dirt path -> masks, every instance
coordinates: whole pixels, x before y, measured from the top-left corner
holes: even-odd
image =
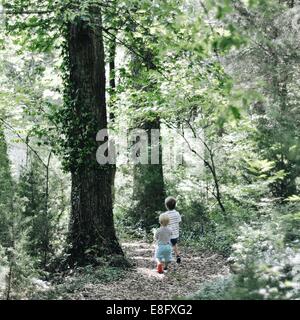
[[[166,274],[159,274],[155,271],[153,257],[154,247],[144,242],[131,242],[129,243],[123,243],[123,247],[126,254],[136,266],[134,270],[127,271],[123,279],[106,284],[99,284],[95,285],[91,284],[87,285],[82,293],[82,299],[93,299],[108,300],[112,299],[131,300],[148,300],[153,299],[166,300],[189,295],[195,293],[203,282],[228,273],[228,269],[223,258],[216,254],[209,255],[190,248],[181,248],[182,254],[182,263],[179,265],[173,262]]]

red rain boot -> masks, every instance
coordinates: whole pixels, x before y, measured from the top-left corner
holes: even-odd
[[[160,263],[158,263],[157,266],[157,272],[161,274],[164,272],[163,269],[163,265]]]

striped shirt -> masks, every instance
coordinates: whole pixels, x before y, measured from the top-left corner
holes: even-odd
[[[170,227],[172,231],[172,234],[171,239],[175,239],[179,237],[179,223],[182,221],[181,216],[176,210],[170,210],[172,211],[168,211],[165,213],[169,215],[170,221],[168,227]]]

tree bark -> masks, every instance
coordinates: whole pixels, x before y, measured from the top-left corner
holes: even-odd
[[[159,164],[150,164],[151,154],[149,149],[148,156],[149,164],[141,164],[135,165],[133,175],[134,179],[133,192],[133,198],[136,204],[132,214],[135,218],[147,232],[150,232],[152,227],[158,223],[158,217],[157,212],[164,210],[164,200],[166,195],[163,176],[162,157],[162,152],[161,143],[159,143]],[[146,130],[148,137],[148,141],[152,143],[151,138],[151,129],[156,129],[160,130],[160,120],[158,118],[152,121],[145,121],[143,125],[138,128]]]
[[[110,99],[109,108],[110,106],[109,118],[110,122],[114,122],[115,118],[115,115],[113,111],[113,107],[115,102],[115,98],[116,92],[115,94],[116,86],[116,79],[115,74],[116,70],[115,66],[116,50],[116,40],[112,39],[109,45],[109,75],[110,95]]]
[[[50,220],[48,212],[49,206],[49,174],[52,151],[49,152],[46,170],[46,174],[45,195],[45,200],[44,221],[44,229],[45,227],[44,234],[43,245],[44,249],[43,260],[43,266],[45,270],[47,268],[48,260],[48,255],[50,252],[50,229],[49,231],[50,225]]]
[[[116,101],[116,67],[115,63],[116,57],[116,53],[117,45],[116,40],[114,37],[109,43],[109,87],[110,91],[109,96],[109,122],[110,124],[114,124],[115,120],[115,116],[114,109]],[[112,176],[113,174],[112,186],[113,202],[114,204],[115,198],[115,184],[114,184],[116,173],[116,165],[113,166],[113,171]]]
[[[162,151],[161,141],[159,139],[159,164],[151,164],[151,154],[152,150],[148,148],[148,164],[139,164],[134,166],[133,173],[134,182],[133,183],[133,198],[135,205],[132,209],[132,215],[136,222],[138,222],[146,232],[150,232],[152,227],[157,225],[158,221],[158,217],[157,213],[165,210],[164,203],[165,196],[166,196],[163,176]],[[161,128],[159,115],[153,116],[152,114],[152,119],[147,119],[147,117],[138,118],[135,122],[135,126],[146,131],[148,136],[148,141],[150,145],[153,145],[153,141],[151,141],[151,129],[160,130]],[[132,55],[133,66],[132,73],[134,78],[140,77],[144,67],[138,56]],[[154,68],[153,55],[149,50],[145,61],[147,70]],[[144,90],[151,92],[154,88],[156,84],[148,84]]]

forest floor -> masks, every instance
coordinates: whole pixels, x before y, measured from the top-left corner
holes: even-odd
[[[199,290],[200,285],[217,277],[228,274],[229,271],[224,258],[217,254],[207,253],[203,252],[191,247],[180,247],[182,260],[181,264],[172,263],[166,273],[162,274],[158,274],[155,269],[155,263],[153,259],[154,253],[154,246],[145,242],[139,241],[131,241],[122,244],[124,251],[129,259],[134,265],[134,268],[125,271],[120,278],[112,281],[100,283],[92,281],[86,283],[79,289],[63,298],[72,299],[109,300],[113,299],[122,300],[149,300],[153,299],[166,300],[187,297],[192,295]]]

